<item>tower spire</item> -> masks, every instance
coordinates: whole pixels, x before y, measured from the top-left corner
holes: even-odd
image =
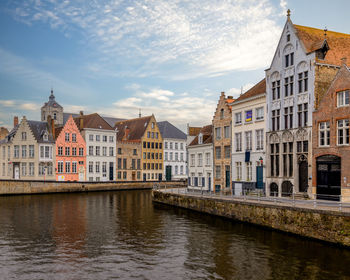
[[[291,12],[289,8],[287,11],[287,17],[289,20]]]

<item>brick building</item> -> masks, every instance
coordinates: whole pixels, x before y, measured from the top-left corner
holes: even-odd
[[[270,67],[266,71],[266,87],[268,115],[266,146],[267,159],[266,186],[267,195],[283,195],[287,196],[293,193],[298,193],[311,197],[315,194],[312,185],[312,113],[329,87],[340,66],[340,59],[345,56],[350,57],[350,35],[293,24],[290,18],[290,12],[288,11],[286,23],[283,30]]]
[[[319,98],[317,108],[313,113],[312,146],[313,150],[312,167],[312,181],[313,193],[317,193],[317,198],[335,200],[339,199],[337,196],[341,195],[343,201],[350,202],[350,158],[349,133],[350,111],[349,101],[350,97],[350,70],[345,64],[345,60],[344,63],[337,73],[329,88],[323,96]]]
[[[117,180],[162,180],[163,168],[163,140],[155,119],[154,115],[150,116],[117,122],[115,124],[115,128],[117,132],[117,171],[118,173]],[[120,174],[123,178],[118,178]]]
[[[218,191],[226,189],[231,189],[232,184],[231,181],[231,148],[232,138],[231,134],[232,122],[232,110],[231,106],[234,100],[231,96],[225,97],[225,93],[221,91],[221,93],[214,116],[212,122],[213,129],[214,163],[214,183],[215,191]]]

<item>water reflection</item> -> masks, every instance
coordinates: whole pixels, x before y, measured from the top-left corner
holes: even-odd
[[[128,279],[301,279],[350,279],[350,251],[320,243],[224,219],[185,210],[152,203],[149,191],[130,191],[128,192],[114,192],[0,197],[0,270],[4,279],[109,279],[113,278]]]

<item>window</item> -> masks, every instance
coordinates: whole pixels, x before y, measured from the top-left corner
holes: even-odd
[[[183,166],[180,166],[180,174],[183,175]]]
[[[155,126],[155,123],[153,121],[151,124],[152,130]]]
[[[347,106],[349,105],[349,93],[350,91],[348,90],[344,91],[342,91],[337,93],[337,105],[338,107]]]
[[[100,156],[100,146],[96,146],[95,149],[95,154],[96,156]]]
[[[171,160],[172,162],[173,158],[173,152],[170,152],[169,155],[169,160]]]
[[[100,135],[96,135],[96,137],[95,137],[97,142],[101,141],[100,140]]]
[[[151,138],[154,138],[154,132],[151,133]]]
[[[272,100],[280,99],[280,80],[278,80],[273,82],[272,83]]]
[[[190,157],[191,159],[190,164],[191,162],[191,166],[195,166],[195,154],[191,154]]]
[[[238,125],[242,123],[242,114],[240,111],[239,113],[235,113],[235,124]]]
[[[305,104],[299,104],[298,107],[298,126],[300,127],[307,126],[308,118],[308,103],[303,103]]]
[[[112,143],[114,142],[114,136],[109,136],[109,142]]]
[[[35,163],[31,162],[29,164],[29,174],[30,176],[34,176],[35,170],[34,164]]]
[[[170,149],[173,149],[173,143],[171,142],[169,142],[169,145]]]
[[[290,40],[290,34],[287,34],[287,42],[291,41]]]
[[[139,159],[137,159],[137,169],[141,169],[141,160]]]
[[[2,148],[2,158],[5,159],[6,157],[5,153],[6,149],[6,148],[4,145]]]
[[[176,151],[178,148],[178,144],[179,143],[175,142],[175,147]]]
[[[328,122],[320,122],[319,125],[319,146],[329,146],[330,144],[330,123]]]
[[[19,158],[19,145],[14,145],[14,158]]]
[[[242,151],[242,133],[235,133],[235,138],[236,148],[236,152],[238,152]]]
[[[252,179],[252,162],[247,162],[246,165],[247,177],[247,181],[251,181]]]
[[[113,147],[109,147],[109,156],[114,156],[114,148]]]
[[[90,161],[89,164],[89,173],[93,173],[93,162]]]
[[[121,158],[117,158],[117,167],[118,169],[122,169],[122,159]]]
[[[77,162],[72,162],[72,173],[77,173]]]
[[[294,65],[294,54],[292,51],[292,53],[285,55],[285,67],[288,67]]]
[[[168,149],[168,142],[165,142],[164,146],[165,144],[165,149]]]
[[[73,147],[72,150],[72,156],[76,156],[77,154],[77,152],[76,147]]]
[[[211,153],[206,153],[206,166],[210,166],[211,165],[210,154]]]
[[[100,173],[100,162],[95,162],[95,171],[96,173]]]
[[[245,122],[247,123],[252,122],[253,118],[252,117],[252,110],[247,110],[249,111],[245,111]]]
[[[215,177],[218,179],[222,178],[221,177],[221,166],[215,166]]]
[[[270,158],[270,168],[271,176],[279,176],[279,158],[280,154],[279,145],[278,143],[274,144],[270,144],[270,151],[271,149]]]
[[[264,130],[262,129],[258,129],[260,130],[256,130],[256,150],[263,150],[264,146]]]
[[[198,156],[198,166],[200,166],[200,168],[203,164],[203,157],[202,153],[199,153]]]
[[[342,120],[338,120],[337,123],[337,144],[340,145],[349,145],[349,119],[344,119]]]
[[[216,140],[220,140],[221,138],[221,127],[217,127],[216,129],[215,127],[215,134]]]
[[[26,145],[22,145],[22,158],[26,158],[27,156],[27,146]]]
[[[183,161],[184,159],[182,151],[180,154],[180,161]]]
[[[300,93],[308,91],[308,71],[304,71],[306,72],[300,73],[298,75],[298,93]]]
[[[240,162],[236,162],[236,180],[239,181],[242,179],[242,163]]]
[[[29,145],[29,156],[30,158],[34,158],[34,145]]]
[[[175,152],[175,161],[178,161],[178,152]]]
[[[150,138],[150,132],[148,130],[147,134],[147,138]]]
[[[57,166],[58,173],[63,173],[63,161],[58,161]]]
[[[246,149],[247,151],[251,151],[252,149],[252,131],[247,131],[246,133],[245,131],[245,135]]]
[[[183,150],[184,148],[182,147],[184,147],[182,142],[181,144],[180,142],[180,149]]]
[[[94,141],[94,135],[93,134],[89,134],[89,141]]]
[[[65,147],[65,154],[66,156],[70,156],[70,147]]]
[[[89,146],[89,156],[93,156],[93,146]]]
[[[156,133],[156,139],[160,138],[159,137],[159,133],[157,131]]]
[[[263,120],[264,118],[264,108],[262,107],[258,108],[256,110],[256,120]]]
[[[102,154],[103,156],[107,156],[107,147],[102,147]]]
[[[127,160],[125,157],[123,160],[123,169],[127,169]]]
[[[215,153],[216,159],[221,159],[221,147],[215,147]]]
[[[22,161],[21,165],[22,173],[21,171],[22,176],[26,176],[27,171],[27,167],[26,163],[23,163]]]
[[[224,154],[225,158],[230,158],[231,152],[231,147],[229,146],[225,146],[224,149]]]
[[[224,137],[226,138],[230,138],[231,136],[230,130],[230,126],[224,126]]]
[[[169,160],[168,159],[168,152],[165,152],[165,161]]]
[[[70,141],[70,137],[69,133],[65,133],[65,142],[69,142]]]
[[[285,97],[292,96],[293,94],[294,80],[294,76],[289,76],[291,77],[286,77],[285,80],[285,85],[284,83],[285,91]]]
[[[103,135],[102,137],[102,141],[105,142],[107,142],[107,135]]]
[[[76,142],[77,141],[76,138],[76,134],[74,133],[72,133],[72,142]]]
[[[276,109],[278,110],[272,110],[272,119],[271,117],[272,123],[272,131],[280,130],[280,109]]]
[[[68,161],[66,162],[65,163],[65,173],[70,173],[70,162]]]
[[[22,132],[21,137],[22,135],[22,139],[23,141],[27,139],[27,133],[26,132]]]
[[[107,162],[103,162],[102,165],[102,169],[103,177],[106,177],[107,169]]]
[[[61,156],[63,155],[63,148],[64,147],[60,146],[58,148],[58,155]]]
[[[79,150],[79,156],[84,156],[84,148],[80,147]]]
[[[220,119],[223,119],[224,117],[224,109],[221,109],[220,112]]]
[[[284,127],[285,129],[289,129],[293,128],[293,107],[291,106],[292,107],[288,107],[284,108]]]
[[[178,166],[175,166],[175,175],[178,175]]]
[[[137,155],[137,149],[133,149],[133,155]]]

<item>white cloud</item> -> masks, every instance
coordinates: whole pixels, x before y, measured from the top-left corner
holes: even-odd
[[[21,1],[17,1],[18,6],[14,12],[16,18],[32,25],[38,21],[47,23],[53,28],[60,30],[69,36],[74,32],[81,29],[85,37],[84,45],[99,54],[96,63],[92,63],[87,66],[90,71],[101,71],[105,74],[134,75],[141,77],[153,75],[166,76],[176,80],[199,77],[204,75],[217,76],[233,70],[247,70],[265,67],[271,59],[275,45],[279,37],[281,28],[276,21],[276,16],[280,16],[281,8],[285,9],[286,1],[282,0],[279,6],[274,6],[272,0],[235,0],[231,1],[217,0],[179,1],[155,0],[139,0],[135,1],[119,0],[113,2],[100,0],[83,3],[79,1],[50,2],[38,1],[30,4]],[[122,63],[124,71],[116,71],[115,65]]]
[[[174,94],[173,92],[166,90],[159,89],[155,89],[150,92],[146,93],[147,92],[140,92],[139,91],[138,96],[149,99],[153,99],[161,101],[169,101],[169,97],[173,96]]]
[[[0,100],[0,105],[4,106],[5,107],[14,107],[16,103],[16,101],[14,100]]]
[[[280,6],[282,10],[282,14],[280,15],[285,15],[287,10],[287,6],[288,4],[286,0],[280,0]]]
[[[38,110],[42,107],[38,104],[32,103],[23,103],[19,105],[19,108],[23,110],[30,111],[40,111]]]

